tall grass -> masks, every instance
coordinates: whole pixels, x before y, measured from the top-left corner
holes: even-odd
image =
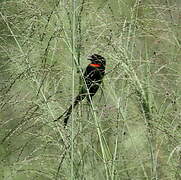
[[[0,179],[36,179],[40,180],[53,179],[136,179],[168,179],[172,180],[180,178],[180,98],[180,50],[180,1],[174,1],[107,1],[89,1],[79,0],[65,1],[61,0],[53,1],[35,1],[19,0],[15,1],[6,1],[0,2],[0,58],[1,79],[0,90],[1,105],[0,124],[1,128],[0,149]],[[82,72],[88,63],[86,56],[92,53],[99,53],[107,59],[106,74],[104,81],[99,91],[95,96],[90,104],[84,100],[73,112],[66,129],[64,129],[62,120],[54,122],[73,101],[81,86]]]

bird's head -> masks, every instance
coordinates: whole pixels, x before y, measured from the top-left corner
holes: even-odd
[[[94,55],[90,55],[86,58],[91,61],[91,63],[95,64],[99,64],[105,66],[106,64],[106,62],[105,58],[100,55],[96,54],[92,54]]]

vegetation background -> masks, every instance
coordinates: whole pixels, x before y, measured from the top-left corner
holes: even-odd
[[[0,179],[11,180],[26,180],[74,179],[141,180],[172,180],[181,179],[181,80],[180,76],[181,68],[181,0],[175,0],[57,0],[0,0],[0,146]],[[107,59],[106,75],[102,87],[93,99],[93,104],[89,105],[85,100],[75,109],[66,130],[62,126],[62,120],[56,122],[52,121],[60,116],[71,103],[79,89],[80,69],[84,69],[88,63],[86,56],[93,53],[99,53]]]

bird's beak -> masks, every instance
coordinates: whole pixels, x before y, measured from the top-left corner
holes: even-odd
[[[90,55],[88,56],[87,57],[88,60],[92,60],[92,56]]]

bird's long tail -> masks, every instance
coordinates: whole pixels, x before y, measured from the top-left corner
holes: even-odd
[[[59,117],[54,121],[57,121],[63,117],[64,115],[64,127],[66,127],[68,122],[68,120],[71,114],[73,109],[75,108],[78,103],[84,99],[86,95],[84,94],[80,94],[77,96],[76,97],[73,103],[74,104],[71,104],[67,110]]]

